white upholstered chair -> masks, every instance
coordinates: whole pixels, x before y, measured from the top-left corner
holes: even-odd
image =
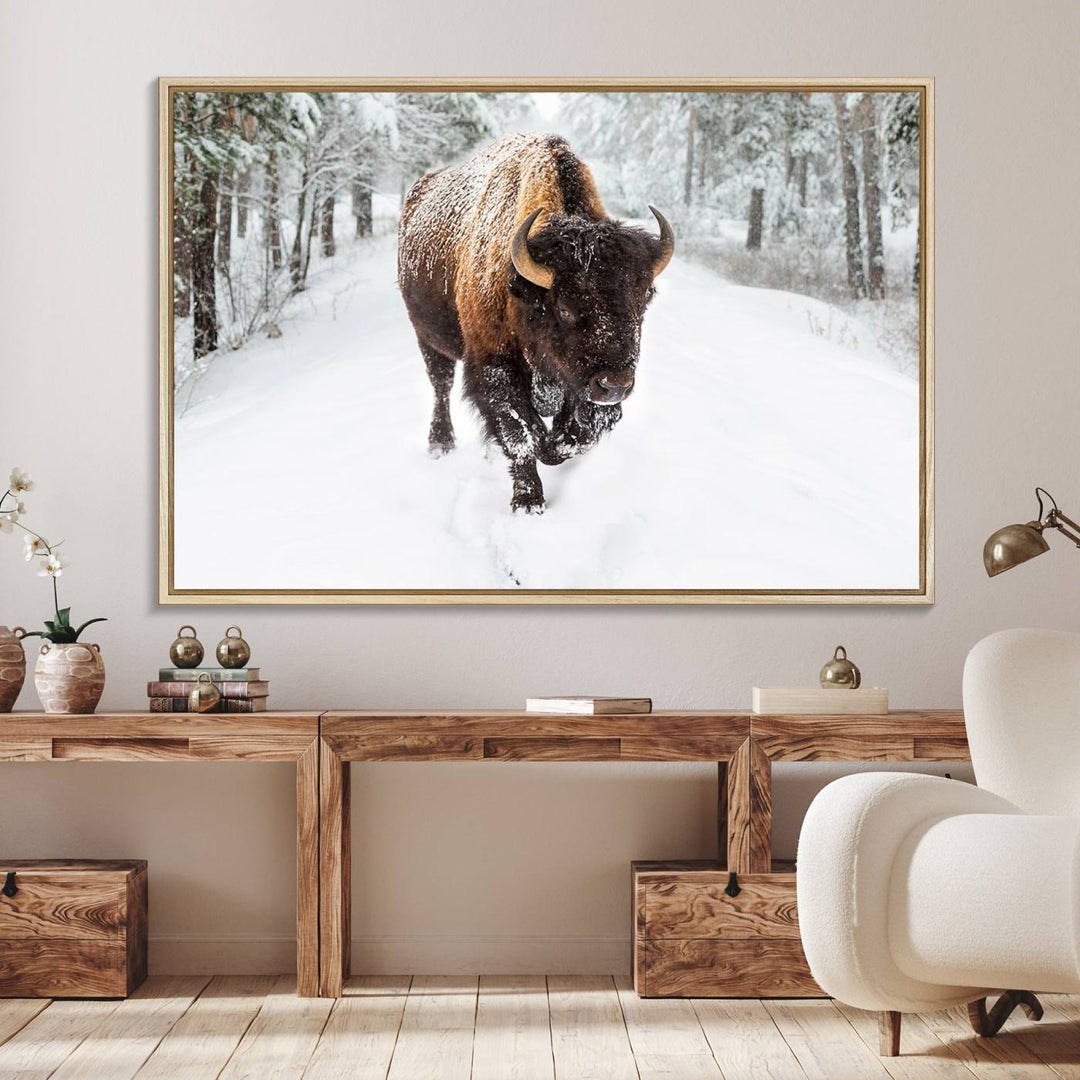
[[[882,1012],[882,1054],[899,1053],[900,1015],[967,1004],[975,1031],[992,1036],[1018,1004],[1037,1020],[1043,1012],[1032,991],[1080,993],[1080,635],[1046,630],[1010,630],[987,637],[971,650],[964,669],[963,692],[966,727],[978,787],[944,778],[898,773],[862,773],[829,784],[812,803],[803,826],[798,849],[798,909],[803,944],[813,976],[827,993],[854,1007]],[[998,990],[1004,993],[988,1014],[985,998]]]

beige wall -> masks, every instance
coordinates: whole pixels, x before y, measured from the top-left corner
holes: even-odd
[[[109,615],[98,635],[110,668],[104,706],[136,707],[179,622],[194,621],[207,641],[238,620],[271,678],[278,707],[504,705],[571,687],[651,693],[659,706],[747,706],[751,684],[805,681],[840,640],[899,706],[958,705],[963,654],[984,633],[1013,624],[1075,625],[1080,560],[1060,543],[1048,558],[991,583],[980,570],[980,544],[994,526],[1029,513],[1036,480],[1057,493],[1067,509],[1080,506],[1077,349],[1080,314],[1076,43],[1080,38],[1080,7],[1070,0],[1025,2],[688,0],[527,5],[248,0],[67,3],[0,0],[0,465],[34,470],[33,522],[67,540],[73,564],[62,583],[77,616]],[[937,77],[938,604],[930,609],[161,609],[156,606],[156,76],[161,75],[933,75]],[[711,768],[431,765],[356,767],[356,931],[361,962],[384,969],[609,969],[626,963],[628,863],[631,858],[707,855],[713,838]],[[292,930],[291,776],[286,766],[7,766],[0,770],[0,855],[129,855],[151,859],[156,967],[284,966]],[[0,623],[33,623],[47,613],[47,587],[22,564],[13,538],[0,536]],[[824,772],[804,767],[779,776],[777,847],[791,851],[801,810]]]

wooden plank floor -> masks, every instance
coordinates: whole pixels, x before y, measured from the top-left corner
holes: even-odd
[[[972,1036],[962,1009],[904,1019],[901,1058],[878,1058],[876,1017],[827,1000],[640,1000],[625,976],[418,976],[353,978],[340,1001],[296,998],[293,976],[153,977],[124,1002],[0,1000],[0,1080],[506,1080],[948,1080],[1080,1080],[1080,997],[1044,995],[1046,1017],[1037,1025],[1016,1013],[998,1038],[983,1041]]]

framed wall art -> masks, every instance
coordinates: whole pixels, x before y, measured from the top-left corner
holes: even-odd
[[[167,78],[160,81],[160,599],[167,603],[930,603],[933,598],[933,80],[395,80]]]

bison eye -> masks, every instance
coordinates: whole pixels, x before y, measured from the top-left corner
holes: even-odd
[[[556,313],[559,320],[568,325],[574,325],[577,321],[578,317],[576,312],[567,304],[560,300],[556,305]]]

